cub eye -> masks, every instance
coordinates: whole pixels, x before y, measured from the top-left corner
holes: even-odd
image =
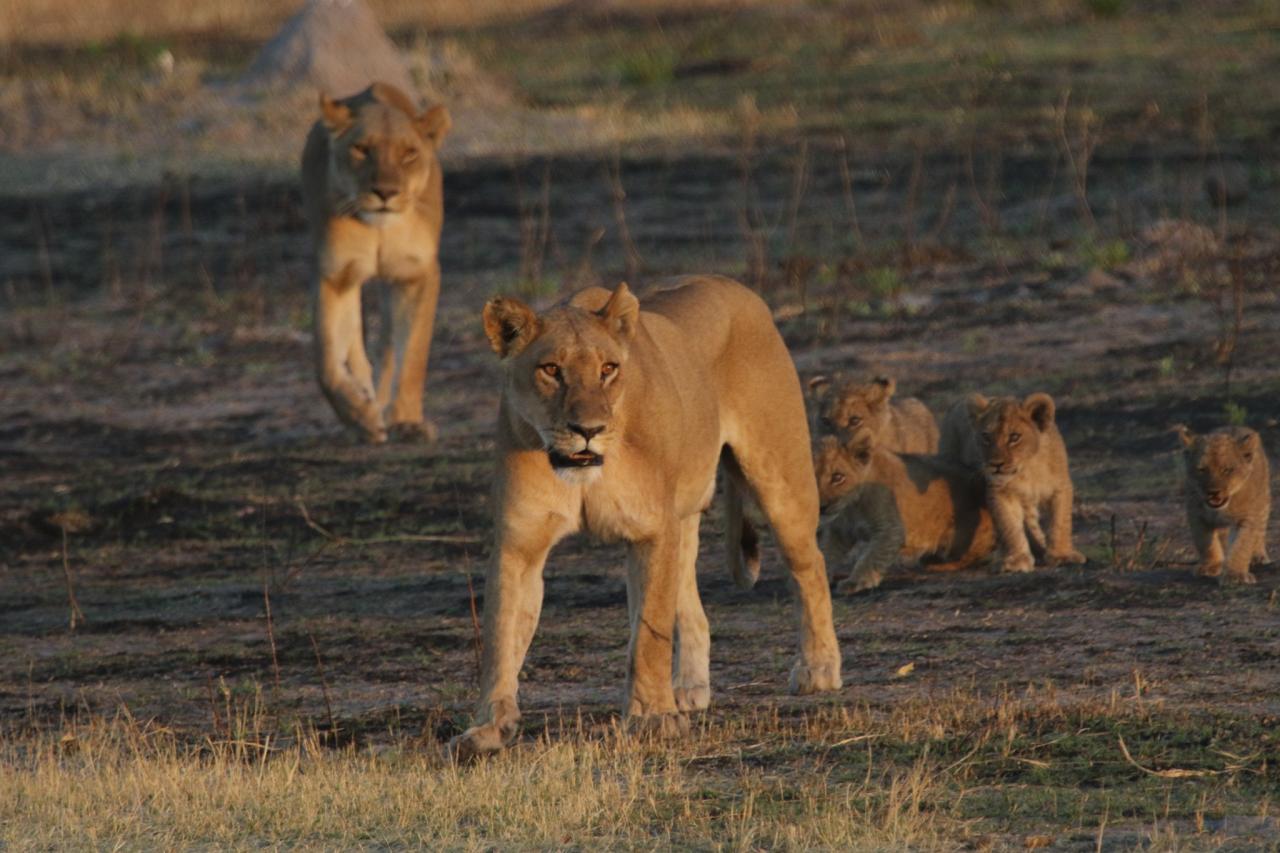
[[[1014,445],[1018,443],[1021,439],[1020,433],[1014,432],[1009,435],[1009,444]]]
[[[602,378],[607,378],[616,373],[618,366],[616,363],[609,362],[602,365],[600,371]]]
[[[546,363],[539,366],[539,370],[545,375],[554,379],[558,379],[561,373],[560,368],[557,364],[551,363]]]
[[[1234,471],[1234,467],[1225,467],[1222,472],[1224,476],[1230,476]]]
[[[404,152],[402,159],[403,163],[411,163],[418,159],[419,153],[416,149],[409,149]]]
[[[862,421],[862,417],[854,415],[856,416],[850,416],[847,421],[847,425],[850,427],[857,427]]]
[[[831,484],[835,485],[839,485],[843,483],[846,479],[845,475],[839,472],[836,472],[831,475],[830,480]]]

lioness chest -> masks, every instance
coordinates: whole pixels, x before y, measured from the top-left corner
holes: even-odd
[[[409,280],[424,277],[437,260],[439,234],[420,213],[415,211],[396,215],[376,215],[368,220],[345,217],[334,222],[329,230],[326,252],[336,261],[354,261],[360,269],[360,278],[379,277],[394,280]]]

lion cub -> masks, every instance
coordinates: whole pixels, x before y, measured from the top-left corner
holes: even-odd
[[[1269,464],[1259,436],[1254,430],[1241,427],[1224,427],[1202,436],[1181,425],[1177,430],[1184,446],[1187,518],[1194,544],[1200,556],[1199,574],[1228,582],[1257,583],[1249,568],[1253,561],[1267,562],[1266,533],[1271,503]]]
[[[1082,564],[1087,560],[1072,544],[1073,485],[1069,473],[1066,447],[1055,421],[1056,406],[1050,395],[1040,392],[1019,400],[1013,397],[988,398],[976,393],[952,407],[944,418],[939,454],[983,475],[987,484],[987,502],[1003,554],[1002,569],[1009,572],[1025,572],[1034,569],[1033,550],[1049,564]],[[1047,539],[1039,521],[1043,510],[1050,512],[1051,524]]]
[[[886,377],[877,377],[868,382],[845,380],[834,383],[828,377],[820,376],[809,381],[810,391],[816,400],[821,401],[826,398],[822,419],[828,428],[846,444],[850,444],[865,435],[869,435],[874,446],[898,453],[932,454],[938,452],[939,430],[933,414],[924,403],[915,398],[893,399],[896,388],[896,380]]]
[[[873,446],[865,434],[848,447],[833,436],[824,436],[814,455],[821,504],[829,516],[826,531],[828,545],[843,556],[855,542],[868,542],[849,576],[838,586],[842,592],[857,592],[878,586],[886,569],[900,558],[917,559],[934,571],[949,571],[968,567],[992,554],[995,542],[991,518],[985,506],[983,480],[936,457],[898,454]]]

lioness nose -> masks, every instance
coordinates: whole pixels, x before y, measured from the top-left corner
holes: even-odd
[[[385,202],[389,200],[398,194],[398,188],[394,187],[386,187],[374,186],[371,191],[380,199]]]
[[[567,426],[574,432],[580,435],[589,442],[595,436],[604,431],[605,426],[592,426],[590,427],[575,423],[571,423]]]

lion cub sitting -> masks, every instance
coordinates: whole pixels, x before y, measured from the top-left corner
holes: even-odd
[[[1199,573],[1226,582],[1257,583],[1249,568],[1253,561],[1267,562],[1266,533],[1270,510],[1270,487],[1269,464],[1259,436],[1254,430],[1241,427],[1224,427],[1200,437],[1183,425],[1177,428],[1183,443],[1186,472],[1186,505],[1188,521],[1194,544],[1200,556]]]
[[[895,379],[879,376],[866,383],[842,379],[834,383],[828,377],[820,376],[810,380],[809,389],[816,400],[827,398],[822,417],[828,429],[848,445],[867,435],[875,446],[896,453],[932,454],[938,452],[939,430],[933,414],[924,403],[915,398],[893,399],[896,388]]]
[[[1021,400],[1011,397],[988,398],[976,393],[952,407],[944,418],[939,454],[983,475],[987,484],[987,502],[1003,554],[1002,569],[1009,572],[1025,572],[1034,569],[1033,550],[1049,564],[1082,564],[1087,560],[1072,544],[1073,485],[1069,473],[1066,447],[1055,421],[1056,406],[1051,396],[1041,391]],[[1040,523],[1041,512],[1047,509],[1052,519],[1047,540]]]
[[[990,555],[995,545],[991,517],[986,509],[983,479],[935,457],[899,454],[873,446],[866,433],[847,447],[832,436],[824,436],[815,453],[815,472],[818,479],[820,501],[828,518],[826,526],[827,544],[842,556],[857,542],[867,542],[850,575],[838,586],[841,592],[857,592],[878,586],[886,569],[900,558],[921,560],[932,571],[949,571],[968,567]]]

